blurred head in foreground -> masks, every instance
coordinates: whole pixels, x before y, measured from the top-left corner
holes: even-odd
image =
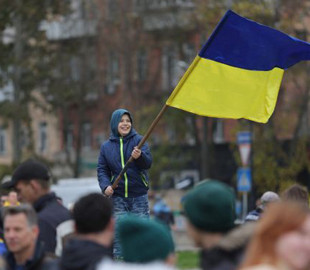
[[[297,203],[289,202],[278,202],[269,206],[263,216],[258,223],[258,225],[247,250],[241,269],[252,269],[252,267],[257,267],[258,265],[267,264],[276,269],[305,270],[310,268],[310,215],[308,210]]]
[[[117,227],[121,246],[122,254],[125,262],[134,263],[150,263],[156,261],[162,261],[168,264],[174,264],[174,243],[170,232],[167,226],[157,221],[129,215],[121,219]]]

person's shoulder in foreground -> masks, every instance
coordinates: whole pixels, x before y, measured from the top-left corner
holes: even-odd
[[[173,266],[165,264],[159,261],[146,264],[131,263],[121,262],[117,262],[110,260],[105,259],[97,265],[96,270],[111,270],[109,269],[118,270],[141,270],[145,269],[150,270],[176,270],[177,268]]]

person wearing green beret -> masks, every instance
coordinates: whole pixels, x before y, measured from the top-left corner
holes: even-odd
[[[235,199],[234,190],[229,186],[217,180],[206,180],[197,185],[185,195],[182,203],[187,222],[187,232],[194,242],[201,250],[201,256],[200,263],[201,269],[216,270],[232,270],[236,269],[241,261],[246,245],[254,229],[254,224],[250,223],[237,227],[234,222],[235,220]]]
[[[124,262],[114,262],[110,260],[104,260],[98,265],[97,270],[106,270],[110,269],[117,270],[141,269],[156,270],[173,270],[176,259],[175,256],[175,249],[172,236],[167,226],[159,221],[151,219],[147,219],[131,215],[121,218],[116,229],[118,233],[121,247],[122,255]]]

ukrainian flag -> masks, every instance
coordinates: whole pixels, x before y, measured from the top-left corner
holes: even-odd
[[[310,60],[310,43],[294,38],[274,29],[244,18],[229,10],[222,19],[209,39],[188,69],[166,102],[167,105],[200,115],[221,118],[231,118],[236,119],[243,118],[263,123],[267,122],[274,110],[284,70],[303,60]]]

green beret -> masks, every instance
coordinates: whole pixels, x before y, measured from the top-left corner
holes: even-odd
[[[141,218],[133,215],[129,215],[120,219],[119,223],[117,225],[117,235],[118,233],[123,258],[125,262],[138,263],[146,263],[158,260],[165,260],[168,256],[170,254],[174,252],[174,243],[170,231],[167,226],[157,221],[145,218]]]
[[[186,194],[183,200],[183,207],[186,215],[191,224],[201,230],[209,232],[226,232],[234,227],[235,213],[235,198],[233,189],[227,185],[216,180],[208,180],[210,181],[205,181],[198,185]]]

